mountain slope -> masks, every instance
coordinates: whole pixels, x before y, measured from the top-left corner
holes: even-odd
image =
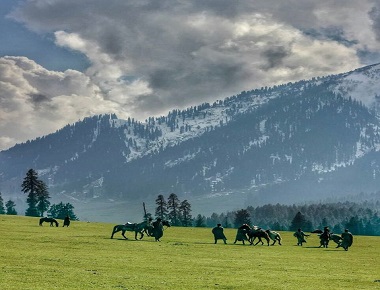
[[[120,200],[138,199],[173,192],[188,198],[228,195],[255,203],[274,202],[292,202],[314,200],[329,196],[375,191],[380,186],[379,153],[380,144],[378,102],[380,95],[380,65],[373,65],[347,73],[250,91],[210,104],[204,104],[184,110],[172,110],[167,116],[147,119],[144,123],[132,119],[122,120],[113,115],[93,116],[63,128],[54,133],[0,152],[0,190],[8,194],[18,193],[22,178],[30,167],[38,170],[40,177],[46,181],[53,195],[63,194],[79,200],[94,198]]]

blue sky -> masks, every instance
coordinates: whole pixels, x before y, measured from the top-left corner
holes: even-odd
[[[51,133],[64,126],[94,114],[115,113],[121,118],[133,117],[142,121],[149,116],[165,115],[172,108],[184,108],[206,102],[212,102],[251,89],[348,71],[363,66],[380,62],[380,0],[346,0],[343,7],[339,1],[283,0],[246,0],[242,1],[210,0],[179,1],[175,0],[130,0],[126,1],[110,0],[28,0],[0,0],[0,151],[21,142]]]
[[[82,71],[86,69],[89,65],[86,56],[80,53],[56,46],[54,43],[54,36],[51,34],[41,35],[31,31],[26,28],[20,23],[6,17],[11,11],[17,1],[13,0],[0,0],[0,37],[1,41],[0,50],[0,56],[10,55],[13,56],[25,56],[36,61],[38,63],[50,70],[57,70],[62,71],[70,68]]]

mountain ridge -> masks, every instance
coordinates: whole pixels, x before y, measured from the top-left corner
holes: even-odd
[[[343,189],[374,191],[379,184],[380,144],[378,102],[380,94],[380,64],[373,64],[350,72],[248,91],[210,104],[206,103],[181,110],[171,110],[167,116],[151,117],[142,123],[131,118],[123,120],[109,114],[89,117],[47,135],[0,152],[0,190],[10,194],[17,192],[17,185],[29,168],[34,168],[47,183],[53,195],[66,195],[79,200],[91,200],[95,199],[116,200],[143,199],[149,196],[172,192],[195,199],[203,197],[229,195],[239,199],[239,192],[244,200],[257,203],[282,201],[287,202],[294,194],[294,201],[307,201],[317,197],[322,198],[333,194],[344,195]],[[363,177],[367,186],[361,186],[357,178],[351,178],[355,183],[349,185],[342,172]],[[340,180],[338,184],[334,185],[334,180]],[[361,168],[368,168],[361,173]]]

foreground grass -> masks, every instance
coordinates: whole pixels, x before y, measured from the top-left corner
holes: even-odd
[[[233,243],[236,231],[232,229],[224,230],[229,240],[227,246],[220,242],[214,246],[210,228],[185,228],[173,227],[165,230],[162,242],[154,242],[153,238],[147,237],[140,241],[132,240],[132,233],[128,232],[129,240],[123,240],[119,232],[110,240],[113,224],[98,223],[73,222],[69,228],[58,227],[38,226],[38,218],[0,215],[0,289],[236,289],[240,288],[257,289],[380,289],[380,237],[368,237],[356,236],[352,247],[346,252],[342,249],[331,247],[327,249],[317,248],[319,241],[316,235],[309,236],[308,243],[301,247],[297,247],[295,239],[290,232],[282,232],[283,246],[252,246]]]

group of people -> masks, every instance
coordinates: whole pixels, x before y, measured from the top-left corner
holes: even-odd
[[[353,241],[353,237],[352,232],[351,234],[347,228],[341,235],[331,233],[328,227],[324,227],[324,231],[318,230],[311,232],[319,234],[320,242],[320,247],[324,247],[327,248],[330,240],[332,240],[338,244],[336,248],[343,247],[346,252],[351,245],[352,245]],[[214,236],[214,242],[216,245],[218,240],[222,240],[226,245],[227,239],[224,233],[224,229],[220,223],[212,229],[212,233]],[[304,233],[300,227],[293,235],[297,238],[297,245],[302,246],[306,241],[306,237],[311,235]],[[244,224],[243,226],[239,227],[237,233],[235,243],[238,240],[243,242],[244,245],[244,240],[248,240],[245,230]],[[276,238],[270,238],[276,243]],[[281,244],[281,238],[278,239],[280,246]]]
[[[340,235],[335,234],[331,233],[329,228],[326,226],[323,231],[321,230],[316,230],[311,233],[315,233],[319,234],[320,242],[320,246],[318,247],[322,247],[327,248],[329,244],[329,241],[332,240],[337,244],[336,248],[343,247],[346,252],[351,245],[352,245],[353,241],[353,236],[351,232],[347,229]],[[294,234],[294,237],[298,238],[297,239],[297,245],[301,247],[303,243],[307,243],[305,237],[311,236],[301,231],[303,230],[299,228]]]

